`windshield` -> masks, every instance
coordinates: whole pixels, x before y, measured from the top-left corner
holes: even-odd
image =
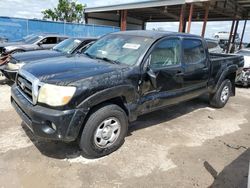
[[[235,53],[238,54],[245,56],[250,56],[250,51],[242,50],[239,51]]]
[[[53,50],[58,51],[63,53],[67,53],[69,54],[73,52],[81,43],[82,41],[78,39],[77,39],[69,38],[71,39],[67,39],[61,42],[54,47]]]
[[[141,55],[147,50],[154,40],[150,38],[129,35],[109,34],[111,35],[107,35],[100,39],[87,49],[84,53],[90,57],[95,58],[97,58],[118,63],[130,65],[134,65],[138,60]]]
[[[34,35],[30,35],[32,36],[25,37],[23,41],[24,43],[29,44],[34,44],[34,43],[39,41],[39,40],[43,38],[40,36]]]

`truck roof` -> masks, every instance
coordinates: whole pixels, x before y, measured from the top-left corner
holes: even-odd
[[[130,35],[146,37],[156,39],[168,36],[190,37],[199,38],[203,38],[200,36],[191,34],[175,32],[165,31],[161,31],[145,30],[134,30],[130,31],[122,31],[113,33],[111,34],[115,34]]]

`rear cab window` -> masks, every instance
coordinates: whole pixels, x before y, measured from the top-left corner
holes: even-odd
[[[201,40],[197,39],[183,39],[183,60],[185,64],[194,64],[204,62],[204,61],[206,58],[206,56],[205,49]]]

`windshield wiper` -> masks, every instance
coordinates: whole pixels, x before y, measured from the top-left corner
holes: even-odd
[[[86,56],[92,59],[97,59],[92,55],[90,55],[90,54],[86,52],[87,53],[84,53]]]
[[[109,59],[105,57],[96,57],[96,59],[105,60],[103,61],[109,62],[113,64],[120,64],[120,62],[118,61]]]
[[[51,49],[58,52],[61,52],[59,49],[53,48]]]

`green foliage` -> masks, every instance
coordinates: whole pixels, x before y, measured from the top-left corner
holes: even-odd
[[[57,7],[58,8],[51,9],[47,9],[43,11],[42,10],[43,18],[46,19],[50,19],[54,21],[61,21],[72,22],[76,22],[78,23],[82,21],[84,17],[84,9],[86,5],[84,4],[77,4],[77,2],[73,0],[59,0]]]

